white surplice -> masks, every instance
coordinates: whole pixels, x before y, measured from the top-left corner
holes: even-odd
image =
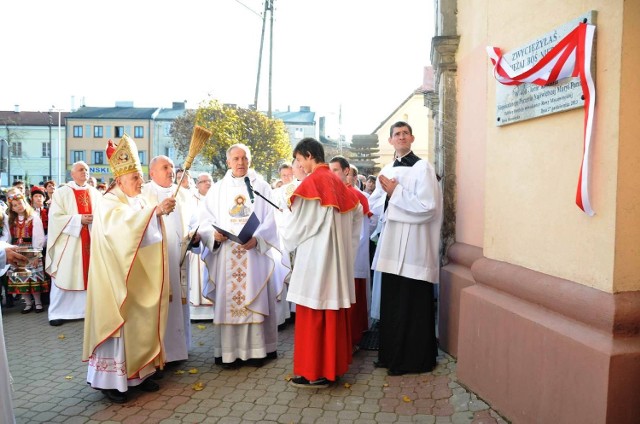
[[[189,283],[189,298],[190,320],[213,320],[214,313],[213,308],[213,303],[203,295],[204,284],[208,279],[208,273],[205,263],[202,259],[208,252],[206,248],[201,252],[202,248],[187,252],[185,261]],[[196,191],[192,196],[192,207],[195,215],[199,216],[199,211],[203,208],[204,202],[204,196]]]

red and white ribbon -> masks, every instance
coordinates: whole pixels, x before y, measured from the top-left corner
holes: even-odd
[[[561,40],[531,68],[521,73],[516,73],[507,62],[502,60],[502,54],[499,48],[493,47],[487,47],[487,52],[494,66],[494,76],[499,83],[506,85],[518,85],[524,83],[530,83],[543,86],[568,77],[579,77],[585,102],[583,154],[576,196],[576,205],[591,217],[595,214],[591,206],[589,194],[590,155],[595,99],[595,88],[591,72],[591,62],[595,25],[580,23],[577,27]]]

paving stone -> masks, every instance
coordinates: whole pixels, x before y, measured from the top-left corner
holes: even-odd
[[[112,405],[100,392],[86,385],[86,365],[78,360],[82,348],[83,320],[72,321],[59,328],[48,327],[46,317],[22,316],[18,311],[2,310],[10,366],[14,379],[14,406],[17,422],[107,423],[125,422],[129,423],[236,422],[329,423],[420,422],[431,424],[438,422],[469,422],[469,416],[478,424],[487,422],[505,424],[504,420],[484,402],[457,382],[455,358],[440,353],[435,373],[413,374],[396,377],[388,377],[385,370],[372,367],[378,352],[360,350],[355,354],[349,371],[328,389],[305,390],[291,387],[286,379],[292,377],[293,325],[279,332],[278,359],[270,361],[260,368],[244,367],[234,370],[223,370],[212,362],[213,327],[209,321],[202,330],[194,323],[192,327],[193,345],[189,359],[175,370],[166,371],[157,393],[131,392],[129,402],[123,405]],[[195,382],[204,383],[204,390],[196,391],[192,387]],[[187,372],[197,367],[197,375]],[[180,369],[185,374],[175,374]],[[57,338],[64,333],[65,339]]]

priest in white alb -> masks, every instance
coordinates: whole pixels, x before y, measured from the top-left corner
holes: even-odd
[[[273,279],[275,260],[271,250],[279,246],[274,214],[274,207],[254,193],[253,189],[270,199],[270,186],[253,171],[249,169],[251,157],[248,147],[242,144],[236,144],[227,149],[227,164],[230,168],[222,179],[215,184],[207,194],[200,222],[200,234],[210,253],[204,258],[209,272],[209,279],[205,291],[214,304],[214,355],[216,362],[226,368],[235,368],[247,361],[249,365],[261,366],[266,359],[275,357],[277,346],[277,326],[275,308],[275,296],[282,289],[276,285],[283,283]],[[214,230],[212,223],[224,230],[238,234],[254,212],[261,223],[250,240],[241,245],[228,239],[222,234]]]
[[[213,303],[203,295],[204,284],[208,279],[208,272],[202,257],[207,255],[208,250],[200,248],[187,251],[185,260],[189,283],[189,298],[190,320],[213,320]],[[197,177],[196,189],[191,198],[193,211],[199,215],[199,211],[204,208],[204,200],[207,193],[211,187],[213,182],[212,176],[208,173],[204,172]]]
[[[176,199],[176,208],[174,213],[162,217],[168,249],[169,268],[171,291],[168,318],[165,339],[166,357],[167,363],[186,360],[191,341],[191,330],[189,312],[189,306],[187,301],[188,293],[186,270],[180,265],[182,257],[184,243],[189,243],[189,234],[197,219],[192,206],[190,197],[192,194],[190,190],[182,188],[178,192]],[[170,197],[174,197],[177,185],[173,183],[175,179],[175,168],[172,160],[166,156],[155,156],[150,162],[149,169],[151,181],[143,186],[142,195],[149,205],[155,205]]]
[[[89,176],[89,167],[85,162],[80,161],[73,164],[71,171],[72,180],[57,190],[50,205],[45,270],[52,278],[48,316],[50,326],[61,326],[64,320],[83,319],[85,315],[86,294],[90,256],[90,234],[94,211],[97,203],[102,196],[96,189],[88,184]]]

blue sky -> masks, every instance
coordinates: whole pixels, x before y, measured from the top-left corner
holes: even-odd
[[[73,95],[77,108],[83,99],[86,106],[113,106],[117,100],[133,101],[139,107],[170,107],[172,102],[187,100],[187,107],[195,107],[209,96],[224,102],[244,106],[253,104],[262,19],[251,11],[263,12],[263,0],[155,1],[143,0],[102,2],[75,0],[58,1],[33,0],[8,2],[3,7],[3,24],[0,28],[0,36],[5,45],[0,84],[0,110],[12,110],[17,103],[23,111],[46,111],[53,105],[69,111]],[[433,3],[427,0],[275,0],[272,104],[275,111],[307,105],[320,114],[336,116],[342,105],[343,134],[369,133],[422,82],[423,67],[429,65],[430,45],[433,32]],[[267,55],[263,56],[259,108],[266,111],[268,59]],[[265,53],[269,43],[268,37],[265,41]]]

